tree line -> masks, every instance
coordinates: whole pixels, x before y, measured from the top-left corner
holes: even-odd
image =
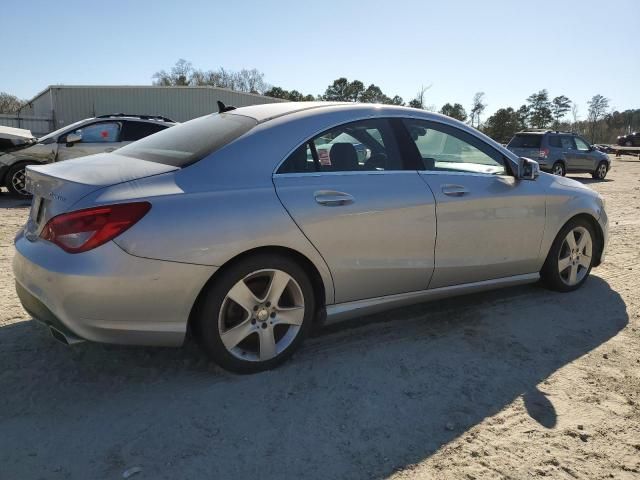
[[[586,117],[581,119],[578,105],[565,95],[551,97],[546,89],[531,94],[519,108],[504,107],[497,110],[484,121],[482,117],[487,107],[485,92],[478,92],[473,95],[468,112],[461,103],[446,103],[438,110],[436,106],[427,103],[427,94],[430,86],[422,86],[413,98],[406,102],[398,95],[387,95],[373,82],[366,87],[364,82],[340,77],[327,86],[323,94],[314,95],[271,85],[265,81],[264,74],[256,69],[243,69],[236,71],[221,68],[214,70],[203,70],[196,68],[187,60],[180,58],[170,70],[160,70],[153,75],[152,84],[160,86],[210,86],[294,101],[333,101],[387,104],[405,106],[438,112],[468,124],[482,131],[499,142],[506,143],[516,132],[531,128],[571,131],[584,135],[593,143],[614,143],[617,135],[640,130],[640,109],[631,109],[623,111],[611,111],[609,99],[599,94],[595,95],[588,101]],[[26,102],[8,93],[0,92],[0,113],[14,113]]]
[[[461,103],[446,103],[438,110],[436,106],[425,102],[430,86],[422,86],[414,97],[407,102],[398,95],[387,95],[376,85],[372,83],[366,86],[364,82],[341,77],[335,80],[318,96],[267,84],[264,75],[255,69],[251,70],[230,71],[222,69],[207,71],[195,69],[190,62],[181,58],[169,72],[162,70],[153,75],[155,85],[206,85],[259,94],[292,101],[335,101],[402,105],[438,112],[469,124],[502,143],[507,143],[516,132],[530,128],[572,131],[586,136],[593,142],[614,142],[616,136],[640,129],[640,110],[611,111],[608,99],[600,94],[595,95],[588,101],[586,118],[582,119],[577,104],[564,94],[551,98],[546,88],[531,94],[519,108],[505,107],[499,109],[484,121],[482,117],[487,107],[485,92],[478,92],[473,95],[468,112]]]

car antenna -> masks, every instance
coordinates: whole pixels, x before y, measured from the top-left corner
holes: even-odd
[[[237,108],[233,106],[224,106],[226,105],[222,102],[218,100],[217,102],[218,108],[218,113],[223,113],[234,110]]]

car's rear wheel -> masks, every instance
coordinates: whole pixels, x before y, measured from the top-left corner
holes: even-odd
[[[541,272],[541,277],[545,285],[551,289],[562,292],[572,291],[580,287],[586,280],[592,268],[594,256],[597,250],[596,239],[593,229],[588,221],[581,218],[576,218],[567,223],[559,233],[553,243]]]
[[[286,256],[274,255],[258,255],[241,260],[228,268],[208,286],[196,314],[196,334],[202,346],[212,359],[225,369],[238,373],[252,373],[274,368],[292,355],[309,332],[314,317],[315,302],[312,284],[304,270],[294,261]]]
[[[26,171],[25,167],[31,163],[26,163],[18,163],[11,166],[7,173],[5,185],[9,192],[12,195],[24,198],[28,198],[32,196],[26,189]]]
[[[553,164],[551,172],[555,175],[561,176],[565,176],[566,172],[566,171],[565,167],[563,163],[559,161],[558,161]]]
[[[596,169],[592,174],[592,178],[600,180],[604,180],[606,176],[608,171],[608,167],[606,162],[605,161],[601,161]]]

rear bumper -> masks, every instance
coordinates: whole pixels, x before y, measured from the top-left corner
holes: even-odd
[[[96,342],[122,344],[169,346],[178,346],[183,343],[191,309],[202,287],[215,271],[215,267],[210,267],[146,259],[129,255],[112,242],[81,254],[68,254],[53,244],[40,240],[32,242],[20,235],[16,238],[16,252],[13,264],[17,292],[25,309],[36,319],[71,336]]]

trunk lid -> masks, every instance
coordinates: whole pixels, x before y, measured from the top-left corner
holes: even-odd
[[[112,153],[105,153],[47,165],[27,165],[27,190],[33,194],[31,210],[25,230],[26,237],[31,240],[35,240],[46,223],[53,216],[72,210],[73,205],[88,194],[105,187],[180,169],[176,167],[129,157],[125,157]]]

